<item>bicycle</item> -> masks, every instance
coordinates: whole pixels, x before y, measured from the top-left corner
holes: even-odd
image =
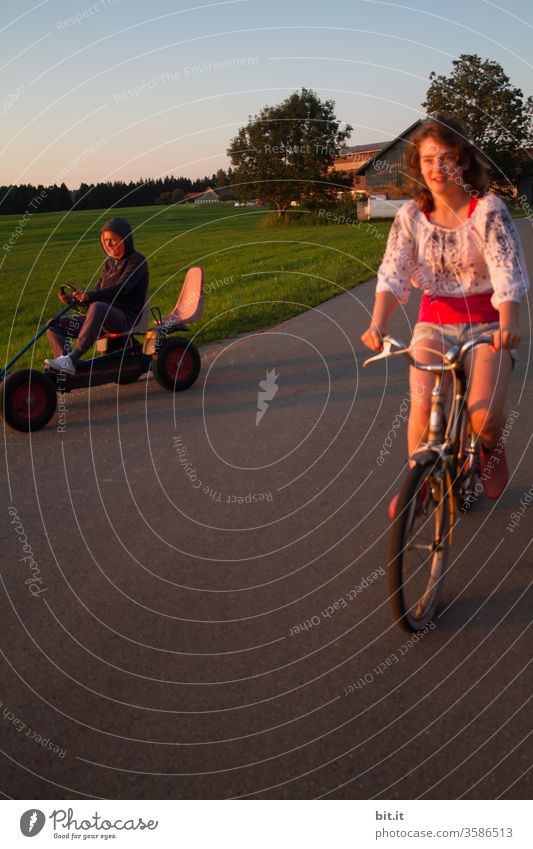
[[[402,355],[416,368],[435,374],[435,383],[432,391],[428,438],[410,458],[415,463],[409,469],[400,491],[395,515],[389,537],[388,564],[388,587],[390,604],[395,623],[406,632],[420,631],[433,620],[438,606],[460,501],[465,503],[474,492],[480,472],[478,440],[472,428],[466,404],[467,379],[463,365],[465,356],[478,345],[492,343],[492,337],[486,336],[452,347],[444,354],[442,364],[423,364],[416,362],[404,344],[390,336],[383,338],[383,352],[364,361],[363,366],[391,356]],[[451,409],[446,421],[444,377],[451,373],[453,385]]]

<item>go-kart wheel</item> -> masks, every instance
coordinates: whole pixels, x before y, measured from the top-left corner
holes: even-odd
[[[197,348],[187,340],[182,338],[172,338],[165,341],[153,357],[152,362],[152,370],[155,378],[162,387],[175,392],[186,390],[195,382],[199,374],[201,366],[200,355]]]
[[[34,369],[21,369],[9,375],[0,386],[0,411],[7,424],[18,431],[31,432],[43,428],[50,420],[56,411],[57,403],[56,387],[46,375]]]

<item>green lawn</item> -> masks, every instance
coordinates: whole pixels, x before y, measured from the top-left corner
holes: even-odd
[[[295,225],[283,227],[265,227],[265,220],[272,212],[261,208],[201,207],[189,206],[118,209],[117,214],[127,217],[135,229],[135,246],[150,259],[151,303],[168,312],[175,303],[186,269],[194,264],[204,267],[207,290],[205,315],[200,325],[199,344],[275,324],[330,298],[373,276],[381,259],[390,222],[373,224],[372,233],[364,222],[357,226],[330,223],[326,226]],[[60,306],[55,294],[60,284],[68,282],[81,288],[92,288],[105,258],[97,234],[110,213],[101,211],[67,213],[33,214],[22,228],[22,232],[11,251],[0,250],[1,362],[5,363]],[[0,246],[6,245],[21,216],[0,216]],[[34,352],[38,362],[49,353],[45,337]]]

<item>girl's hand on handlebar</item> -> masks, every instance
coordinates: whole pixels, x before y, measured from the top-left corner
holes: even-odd
[[[505,350],[509,350],[517,347],[520,341],[520,335],[516,326],[510,325],[511,326],[501,327],[492,333],[492,344],[491,346],[494,351]]]
[[[362,335],[361,340],[365,346],[374,351],[380,352],[383,348],[383,343],[382,339],[386,332],[385,330],[380,330],[376,325],[372,324]]]

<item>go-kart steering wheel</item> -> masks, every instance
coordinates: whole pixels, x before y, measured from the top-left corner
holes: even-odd
[[[60,294],[68,298],[68,293],[64,290],[69,289],[72,291],[76,291],[77,287],[75,287],[70,284],[64,284],[60,286]],[[74,304],[77,308],[81,308],[87,310],[89,304],[82,303],[73,299],[69,301],[69,305],[73,306]]]

